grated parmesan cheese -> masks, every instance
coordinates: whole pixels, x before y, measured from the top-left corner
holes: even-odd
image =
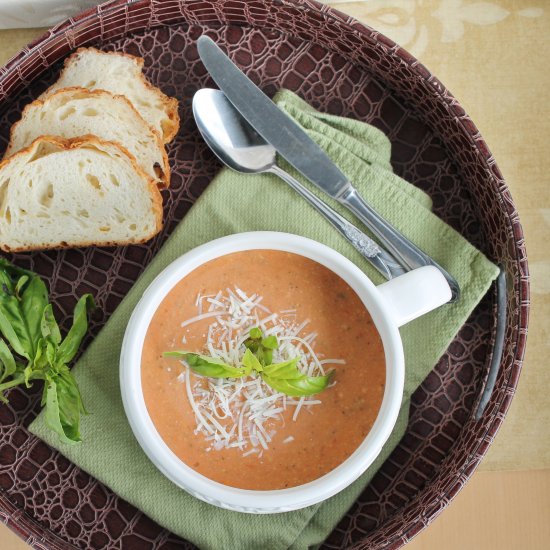
[[[185,384],[185,390],[196,421],[195,434],[202,434],[207,445],[206,451],[218,451],[228,448],[239,448],[244,457],[254,455],[261,458],[276,434],[277,428],[285,425],[284,414],[288,407],[295,407],[291,421],[296,421],[303,408],[313,413],[314,406],[323,403],[317,396],[294,398],[278,392],[263,382],[260,376],[241,378],[214,379],[197,375],[182,360],[185,370],[177,376],[178,381]],[[231,365],[239,365],[246,348],[244,344],[251,328],[259,326],[266,336],[277,335],[280,346],[273,354],[273,362],[283,362],[300,355],[298,367],[303,373],[312,376],[324,375],[327,366],[345,363],[340,359],[319,359],[314,350],[316,332],[300,336],[311,320],[296,322],[296,309],[283,310],[279,313],[273,312],[261,304],[263,297],[256,294],[247,295],[242,289],[236,287],[210,295],[198,295],[195,302],[197,315],[182,322],[181,327],[189,331],[189,326],[205,319],[213,319],[205,335],[205,352]],[[289,443],[295,439],[290,435],[282,443]],[[187,342],[184,335],[181,342]]]

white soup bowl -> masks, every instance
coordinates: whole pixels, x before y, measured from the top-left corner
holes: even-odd
[[[280,232],[250,232],[231,235],[209,242],[190,251],[173,262],[159,274],[146,290],[133,312],[128,324],[123,341],[120,360],[120,383],[124,408],[134,434],[147,456],[160,471],[175,484],[196,497],[214,505],[236,511],[261,514],[283,512],[299,509],[321,502],[347,487],[374,462],[394,428],[402,401],[405,369],[403,347],[399,331],[400,326],[448,302],[451,297],[450,288],[437,268],[428,266],[417,269],[376,287],[362,270],[341,254],[326,246],[308,238]],[[161,302],[177,283],[202,264],[230,253],[258,249],[285,251],[303,256],[322,264],[343,279],[356,293],[370,314],[383,342],[386,366],[386,381],[382,403],[377,417],[369,433],[353,453],[340,465],[320,478],[296,487],[278,490],[244,490],[218,483],[198,473],[177,457],[159,435],[148,413],[143,394],[141,380],[141,360],[143,344],[150,322]]]

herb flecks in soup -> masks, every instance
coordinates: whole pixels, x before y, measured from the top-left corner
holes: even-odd
[[[368,433],[377,415],[382,399],[385,377],[384,353],[378,333],[365,307],[351,288],[329,269],[304,257],[280,251],[253,250],[228,255],[204,264],[188,275],[173,288],[160,305],[149,326],[142,353],[142,385],[148,411],[161,437],[178,457],[198,472],[216,481],[241,488],[266,490],[296,486],[316,479],[339,465],[355,450]],[[163,354],[167,351],[185,350],[186,356],[177,361]],[[292,380],[307,381],[296,384]]]

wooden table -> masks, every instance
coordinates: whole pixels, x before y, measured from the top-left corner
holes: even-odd
[[[504,0],[479,2],[475,0],[333,0],[327,3],[382,31],[416,56],[449,87],[478,126],[505,176],[519,210],[525,232],[532,276],[532,304],[527,355],[517,394],[502,429],[473,479],[443,514],[408,546],[411,550],[460,549],[490,550],[547,549],[550,536],[550,371],[546,364],[550,351],[550,332],[547,324],[550,319],[550,155],[547,149],[550,142],[550,105],[548,101],[550,45],[550,6],[546,0]],[[0,31],[0,65],[39,34],[39,29]],[[0,549],[11,550],[29,547],[0,524]]]

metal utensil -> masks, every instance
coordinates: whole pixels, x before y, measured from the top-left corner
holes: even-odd
[[[276,151],[315,185],[352,211],[408,271],[426,265],[435,265],[445,277],[452,291],[452,301],[456,301],[460,294],[460,288],[456,280],[446,271],[377,213],[371,206],[367,204],[344,174],[336,167],[324,152],[296,123],[281,110],[251,81],[242,72],[208,36],[201,36],[198,41],[198,51],[202,61],[214,80],[230,101],[258,134],[274,147]]]
[[[365,234],[275,164],[276,156],[276,149],[266,142],[245,120],[221,91],[210,89],[201,89],[193,96],[193,112],[198,127],[205,141],[222,162],[235,171],[246,173],[272,173],[280,177],[330,221],[359,252],[388,280],[405,273],[401,265],[386,251]]]

